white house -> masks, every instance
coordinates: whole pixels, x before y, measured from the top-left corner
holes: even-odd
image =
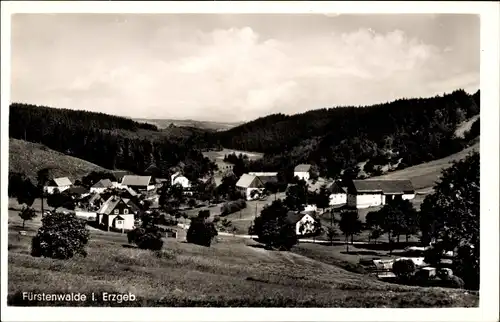
[[[291,211],[287,214],[287,221],[292,224],[295,225],[296,234],[299,235],[305,235],[309,234],[314,233],[314,226],[315,220],[310,214],[304,213],[298,213]]]
[[[256,191],[261,192],[264,190],[264,184],[260,178],[256,176],[248,174],[243,174],[240,178],[236,184],[236,188],[244,194],[247,200],[257,199],[256,198],[258,197],[252,198],[252,191]]]
[[[47,183],[44,187],[44,191],[49,194],[53,194],[56,189],[60,192],[64,191],[68,189],[72,186],[72,182],[66,177],[59,177],[61,178],[56,178],[49,181]]]
[[[175,172],[171,177],[171,185],[179,184],[180,185],[184,188],[182,189],[189,189],[191,186],[189,179],[184,176],[179,172]]]
[[[111,196],[108,200],[103,203],[101,207],[97,212],[97,221],[98,225],[102,226],[109,230],[110,227],[116,229],[124,231],[134,229],[135,223],[135,215],[137,214],[138,208],[135,204],[128,199],[122,198],[115,196]]]
[[[106,190],[114,187],[113,183],[108,179],[101,179],[90,188],[90,192],[93,193],[102,193]]]
[[[352,180],[348,186],[347,205],[358,208],[358,209],[385,205],[389,201],[397,199],[409,200],[415,198],[415,191],[410,180]]]
[[[309,164],[298,164],[294,169],[294,177],[297,177],[302,180],[308,181],[310,177],[310,173],[311,165]]]
[[[338,205],[342,205],[347,203],[347,194],[346,190],[342,187],[341,187],[339,183],[335,182],[328,187],[329,194],[330,192],[329,201],[329,205],[332,206]]]
[[[152,183],[152,177],[150,176],[125,175],[122,180],[121,185],[124,186],[131,188],[137,191],[151,190],[155,188],[155,185],[153,181]]]

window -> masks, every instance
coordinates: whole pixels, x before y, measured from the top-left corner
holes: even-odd
[[[115,209],[114,212],[114,214],[119,214],[119,209]]]
[[[128,212],[129,214],[128,209],[124,209],[124,214],[128,214]]]
[[[122,225],[123,223],[123,221],[122,220],[118,220],[116,221],[117,225]]]

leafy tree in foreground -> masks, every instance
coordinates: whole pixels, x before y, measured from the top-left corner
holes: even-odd
[[[255,220],[253,226],[250,227],[249,234],[253,235],[254,234],[258,235],[260,241],[270,248],[276,248],[282,250],[288,250],[297,243],[297,237],[294,225],[287,220],[288,209],[281,200],[276,200],[271,205],[264,207],[260,215]]]
[[[289,186],[286,192],[285,204],[288,209],[295,211],[303,211],[304,207],[308,202],[308,188],[307,183],[303,180],[299,180],[296,184]]]
[[[457,254],[453,260],[455,268],[454,273],[463,279],[466,288],[477,289],[479,285],[479,223],[480,187],[479,183],[480,165],[480,154],[476,152],[468,155],[465,159],[454,163],[450,168],[444,170],[440,181],[435,187],[435,192],[424,200],[421,210],[421,220],[420,225],[427,228],[425,234],[428,238],[435,239],[436,243],[426,256],[426,262],[437,262],[444,252],[453,251]]]
[[[210,247],[213,238],[218,235],[217,231],[213,222],[209,222],[208,219],[210,216],[210,210],[201,210],[196,218],[191,219],[191,221],[186,237],[187,242],[203,246]]]
[[[409,259],[402,259],[394,262],[392,268],[393,273],[400,279],[403,280],[407,281],[410,277],[415,271],[416,267],[413,261]]]
[[[343,233],[345,237],[346,247],[346,252],[349,252],[349,245],[348,238],[351,237],[351,243],[353,243],[353,235],[361,233],[362,224],[359,218],[359,215],[357,209],[348,209],[341,213],[341,218],[339,224],[339,228]]]
[[[73,214],[65,214],[56,212],[52,212],[42,218],[42,225],[39,229],[36,236],[32,240],[32,245],[31,252],[32,256],[38,257],[43,256],[58,259],[68,259],[78,254],[86,256],[86,252],[85,247],[89,240],[89,232],[84,221],[79,219]]]
[[[35,211],[33,208],[24,206],[23,207],[20,212],[19,215],[23,221],[23,225],[22,226],[24,231],[25,226],[25,222],[28,220],[31,220],[37,216]]]
[[[60,192],[59,191],[55,191],[55,192],[47,196],[47,204],[51,207],[53,207],[53,211],[57,211],[58,208],[63,207],[72,211],[75,207],[73,199],[68,195]]]

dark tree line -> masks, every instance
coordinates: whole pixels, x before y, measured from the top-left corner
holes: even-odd
[[[471,96],[461,89],[450,94],[430,98],[400,99],[393,102],[366,107],[342,107],[316,110],[290,116],[280,114],[270,115],[217,134],[219,141],[224,147],[241,150],[265,152],[264,158],[255,162],[249,162],[249,168],[254,171],[265,171],[275,169],[284,169],[290,172],[297,163],[317,163],[321,176],[339,177],[341,170],[354,168],[358,162],[369,161],[368,169],[378,174],[378,165],[397,165],[401,168],[444,157],[461,150],[468,144],[472,135],[457,139],[454,134],[457,125],[479,113],[479,91]],[[477,133],[479,122],[471,132]]]
[[[89,161],[109,169],[124,169],[140,174],[144,173],[145,169],[153,164],[160,169],[160,175],[168,176],[168,169],[182,162],[188,169],[188,173],[193,177],[200,177],[215,168],[208,159],[203,157],[200,151],[194,149],[194,143],[202,144],[203,136],[199,133],[191,137],[173,137],[163,136],[154,125],[139,123],[129,119],[98,113],[60,109],[13,103],[10,107],[10,137],[43,144],[54,150]],[[136,135],[131,134],[135,131]]]

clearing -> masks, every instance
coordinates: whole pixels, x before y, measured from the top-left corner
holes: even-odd
[[[37,171],[43,168],[51,168],[55,177],[63,176],[68,177],[72,180],[79,179],[83,176],[93,171],[110,171],[106,169],[90,162],[55,151],[50,149],[44,145],[15,139],[9,138],[9,172],[16,172],[23,173],[31,179],[36,180]]]

